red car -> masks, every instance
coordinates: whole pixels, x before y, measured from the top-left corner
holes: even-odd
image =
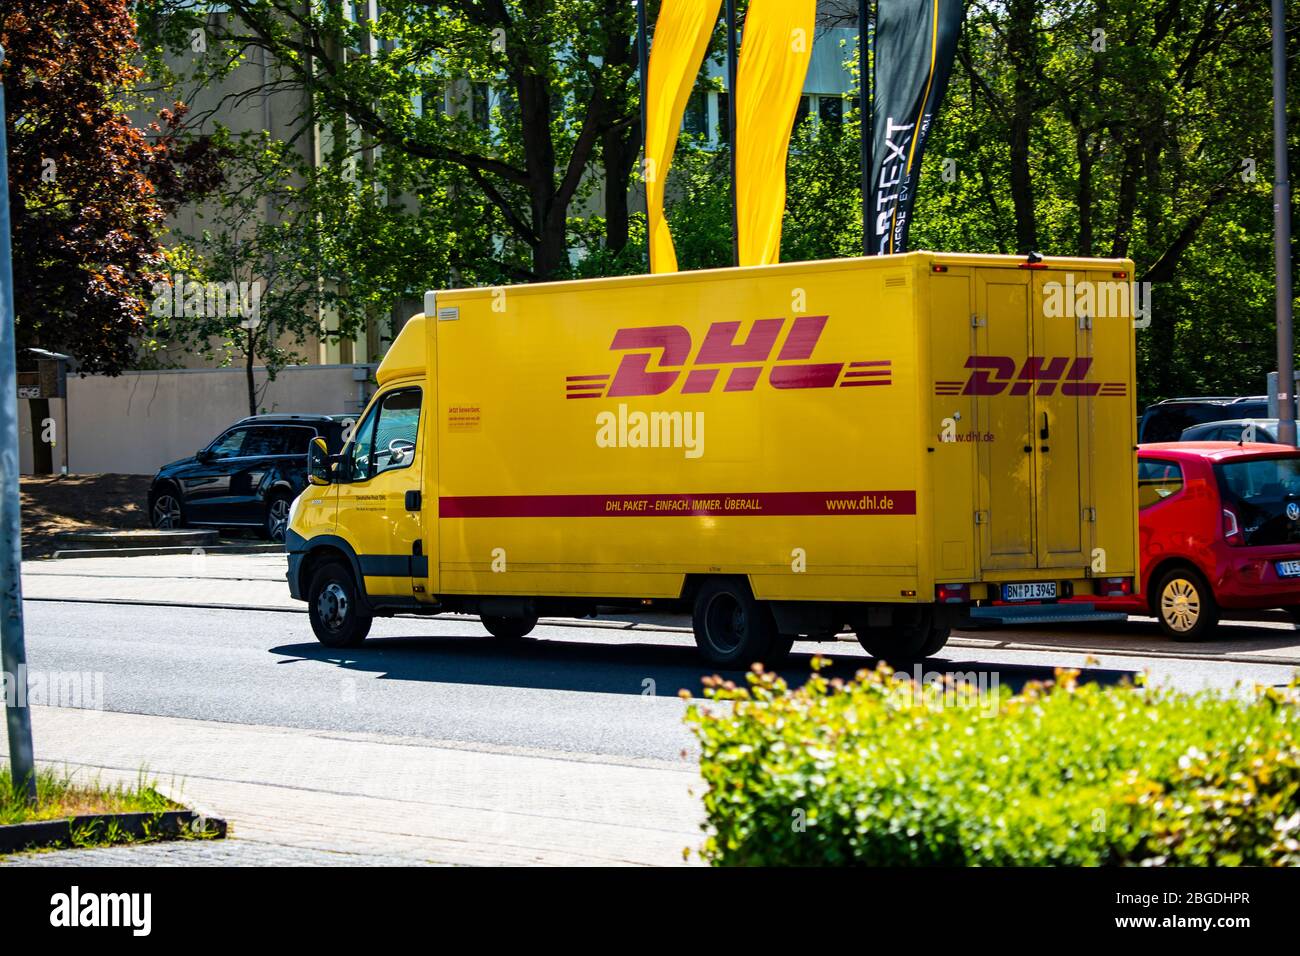
[[[1141,595],[1091,599],[1100,608],[1155,615],[1165,633],[1176,640],[1203,640],[1217,625],[1222,609],[1284,608],[1300,621],[1300,451],[1283,445],[1214,442],[1140,444],[1138,452],[1141,561]]]

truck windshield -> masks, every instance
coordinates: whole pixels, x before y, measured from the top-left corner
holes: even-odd
[[[1300,455],[1272,458],[1262,458],[1223,462],[1214,467],[1224,505],[1236,511],[1245,545],[1264,545],[1300,542]]]

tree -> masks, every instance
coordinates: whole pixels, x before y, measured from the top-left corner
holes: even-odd
[[[311,92],[314,114],[301,118],[331,131],[336,142],[358,135],[360,148],[373,151],[374,174],[383,181],[393,162],[425,188],[454,195],[457,207],[478,210],[473,225],[501,239],[487,258],[463,256],[454,267],[470,281],[535,280],[567,273],[574,209],[602,179],[606,187],[605,246],[616,256],[627,243],[629,224],[627,189],[639,147],[639,113],[636,97],[635,6],[624,0],[389,0],[376,21],[350,20],[338,0],[307,5],[293,0],[230,0],[231,17],[202,21],[223,52],[214,62],[221,69],[252,51],[264,51],[275,61],[277,85],[292,80]],[[157,36],[176,38],[175,24],[198,16],[181,0],[141,0]]]
[[[310,169],[290,144],[263,137],[240,141],[218,137],[227,172],[223,190],[197,215],[202,225],[192,233],[177,230],[167,257],[174,270],[153,288],[154,336],[186,344],[194,353],[216,360],[222,367],[240,359],[244,368],[250,415],[257,414],[260,395],[254,371],[257,364],[264,366],[269,383],[281,369],[304,358],[297,350],[313,338],[336,339],[353,337],[365,316],[366,282],[352,283],[331,268],[348,236],[339,226],[379,215],[373,207],[351,217],[333,212],[367,195],[352,183]]]
[[[7,52],[2,72],[6,93],[17,345],[21,348],[37,346],[74,355],[82,372],[118,373],[133,362],[136,338],[145,331],[146,310],[141,291],[159,276],[162,257],[159,238],[168,208],[212,182],[213,171],[203,152],[183,145],[177,135],[184,108],[164,112],[153,141],[126,117],[123,98],[142,74],[132,61],[137,52],[135,25],[125,0],[7,0],[0,8],[0,41]]]

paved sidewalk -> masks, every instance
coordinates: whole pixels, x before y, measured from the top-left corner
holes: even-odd
[[[695,795],[704,788],[693,765],[466,747],[418,739],[255,726],[119,713],[33,707],[35,750],[43,765],[69,768],[109,782],[136,780],[142,770],[173,798],[230,822],[233,841],[222,848],[198,843],[148,851],[140,860],[170,856],[173,863],[256,864],[262,862],[316,865],[325,861],[351,863],[558,865],[682,864],[684,849],[700,845],[702,809]]]

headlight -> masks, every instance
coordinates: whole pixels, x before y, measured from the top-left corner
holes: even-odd
[[[304,494],[299,494],[291,503],[287,518],[286,528],[292,528],[296,520],[296,516],[304,496]]]

